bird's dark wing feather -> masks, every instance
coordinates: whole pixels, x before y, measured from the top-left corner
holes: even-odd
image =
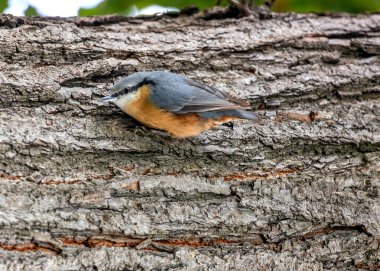
[[[213,87],[207,85],[200,82],[195,81],[187,78],[185,78],[185,82],[189,84],[188,85],[199,88],[205,90],[210,93],[213,94],[218,97],[222,99],[228,99],[227,95],[223,92]]]
[[[202,112],[231,109],[242,109],[246,108],[227,100],[227,95],[220,91],[214,88],[181,76],[171,76],[167,77],[161,74],[161,77],[157,80],[164,80],[164,82],[155,85],[155,86],[151,92],[151,98],[155,105],[162,109],[166,110],[175,114],[180,114]]]

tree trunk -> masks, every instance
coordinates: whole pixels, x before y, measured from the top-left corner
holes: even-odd
[[[206,270],[380,270],[380,209],[379,198],[380,148],[380,14],[354,15],[340,14],[322,15],[268,14],[266,18],[249,17],[205,20],[199,16],[134,18],[114,17],[72,18],[22,18],[0,15],[0,270],[6,270],[133,270],[145,269]],[[212,85],[239,98],[247,99],[262,116],[260,123],[244,121],[235,124],[233,129],[223,125],[190,139],[174,139],[162,132],[143,127],[112,105],[100,103],[96,99],[106,94],[110,86],[125,75],[141,70],[169,70]]]

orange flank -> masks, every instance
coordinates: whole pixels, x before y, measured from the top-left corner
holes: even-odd
[[[135,95],[131,98],[122,102],[122,110],[126,113],[145,125],[154,128],[166,131],[175,137],[185,137],[194,136],[219,124],[237,119],[232,117],[223,117],[219,120],[207,119],[202,119],[196,113],[192,113],[176,115],[156,107],[149,101],[149,86],[144,85],[139,88]]]

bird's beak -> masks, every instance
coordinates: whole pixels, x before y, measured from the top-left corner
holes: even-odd
[[[114,97],[111,95],[107,96],[106,96],[99,99],[101,101],[108,102],[116,100],[116,97]]]

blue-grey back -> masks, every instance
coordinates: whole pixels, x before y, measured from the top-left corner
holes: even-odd
[[[204,112],[218,110],[233,109],[244,108],[240,105],[229,101],[227,95],[220,91],[204,84],[174,73],[162,71],[153,71],[149,72],[139,72],[131,74],[113,87],[113,91],[121,91],[124,87],[140,86],[145,84],[149,86],[151,102],[156,106],[164,110],[169,111],[175,114],[182,114],[194,112]]]

